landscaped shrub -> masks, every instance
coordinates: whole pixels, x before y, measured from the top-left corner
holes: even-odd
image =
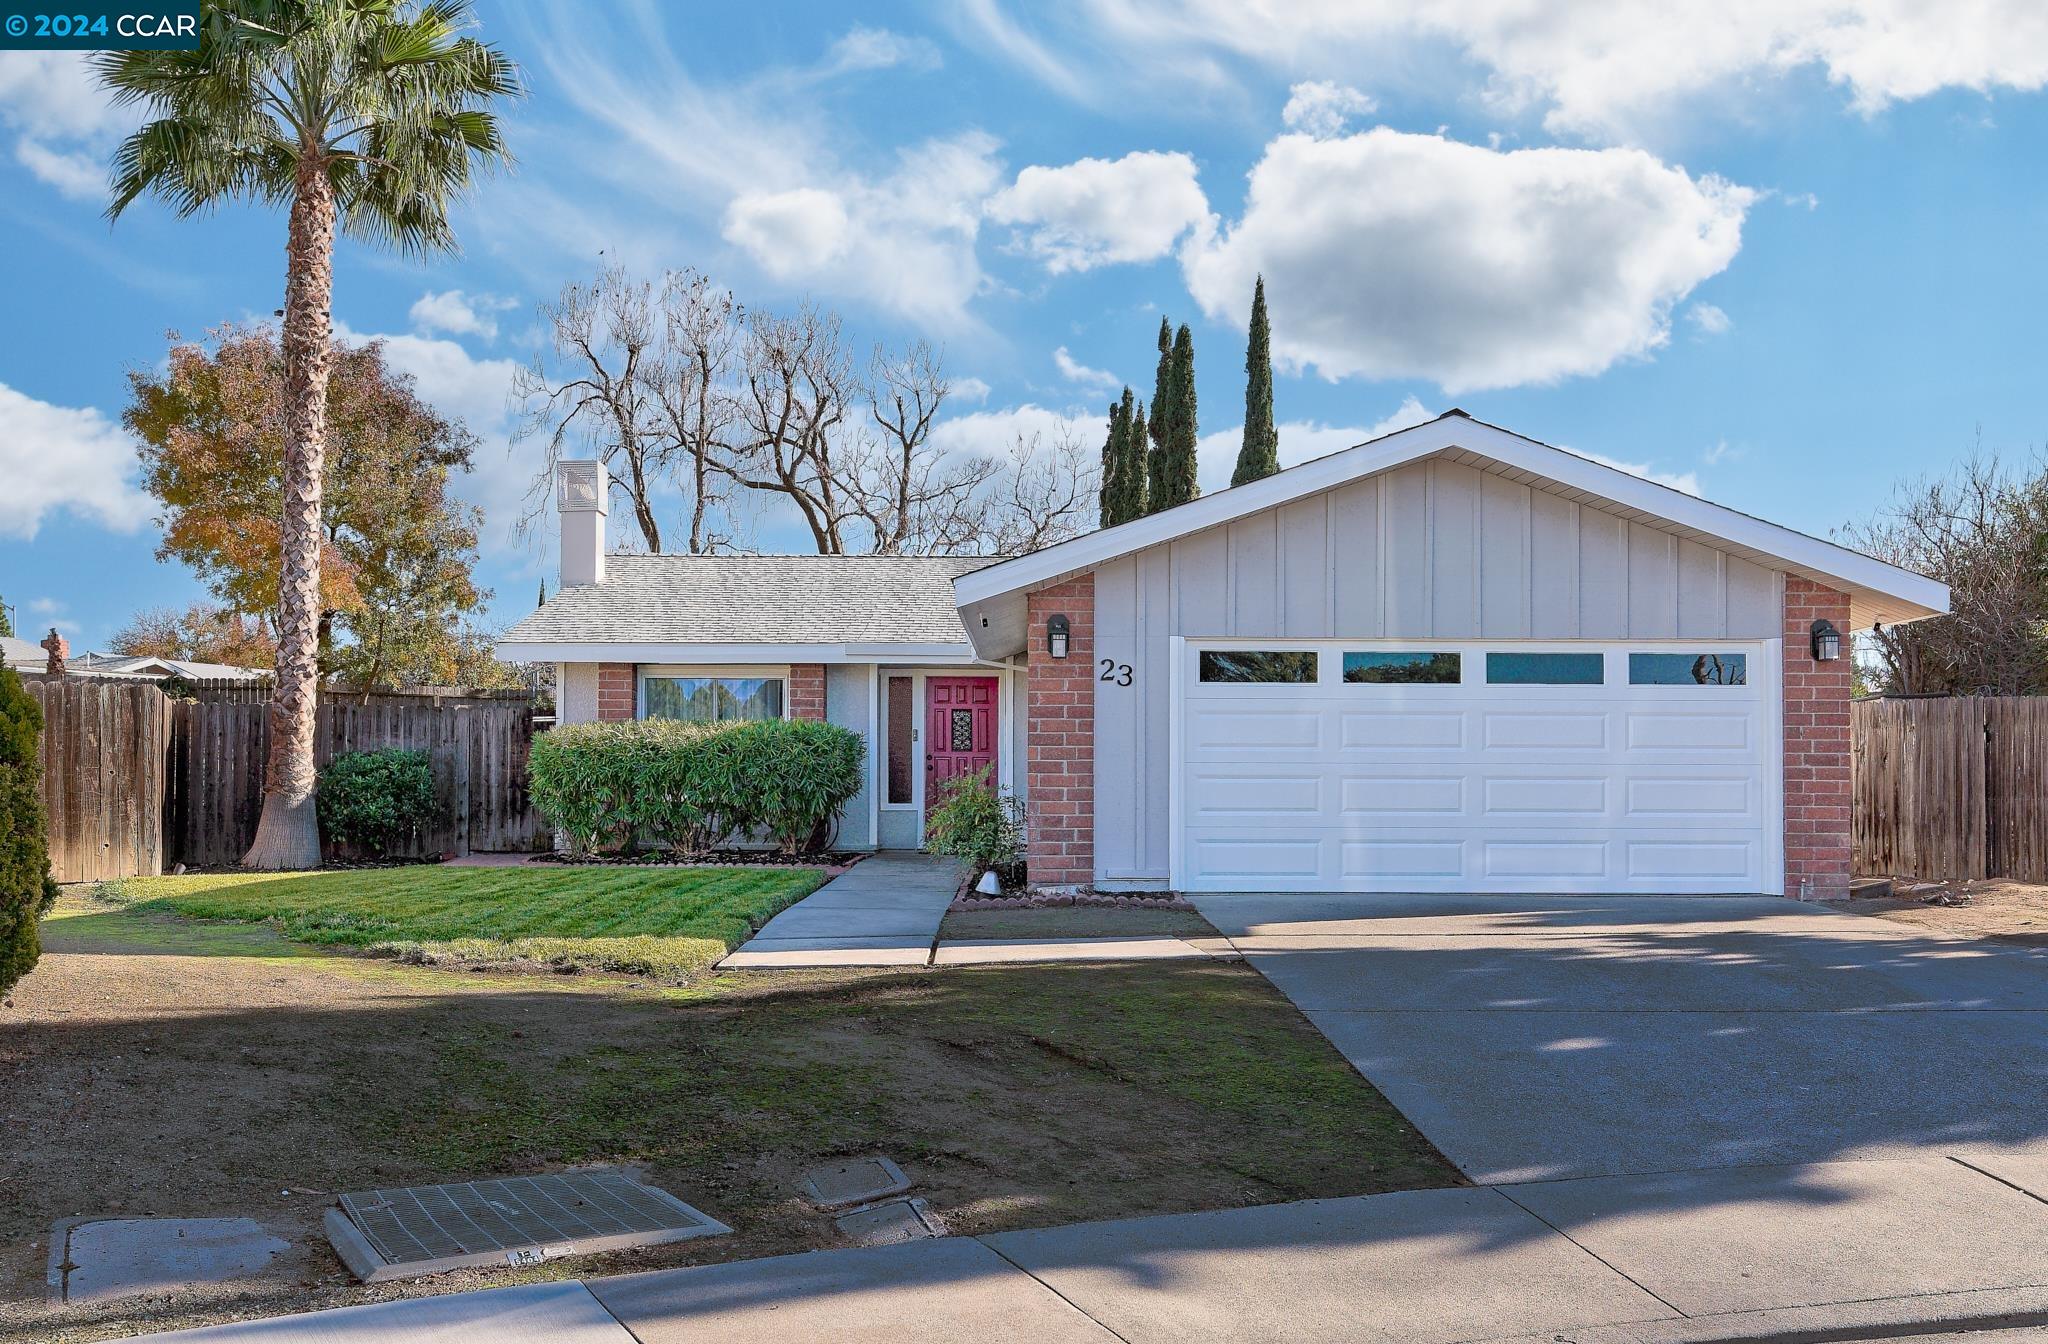
[[[16,672],[0,668],[0,994],[33,969],[39,955],[37,919],[55,899],[58,890],[49,870],[47,824],[40,788],[39,746],[43,720],[39,704],[28,694]]]
[[[992,768],[986,767],[976,773],[954,777],[939,786],[937,799],[927,813],[924,842],[930,851],[967,860],[981,870],[1005,868],[1017,862],[1023,839],[1022,810],[1016,799],[992,786]]]
[[[318,820],[328,840],[381,858],[416,838],[434,813],[435,801],[429,756],[421,751],[388,749],[337,754],[320,775],[317,794]]]
[[[535,739],[528,763],[535,809],[567,836],[572,852],[615,848],[630,851],[644,834],[691,853],[709,848],[729,834],[763,831],[787,854],[822,848],[845,804],[861,787],[863,749],[860,735],[834,725],[806,720],[773,720],[715,724],[643,720],[562,726]]]

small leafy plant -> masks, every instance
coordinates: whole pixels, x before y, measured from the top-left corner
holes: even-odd
[[[317,797],[318,818],[322,829],[331,842],[381,858],[416,839],[435,810],[435,798],[429,756],[421,751],[387,749],[374,751],[341,753],[334,758],[320,776]]]
[[[1012,795],[993,787],[991,766],[947,781],[940,786],[938,798],[926,815],[925,844],[930,851],[967,860],[981,870],[1008,868],[1017,862],[1023,843],[1022,807]]]

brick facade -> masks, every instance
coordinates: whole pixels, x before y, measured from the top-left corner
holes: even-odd
[[[823,721],[826,717],[826,670],[823,664],[792,664],[789,670],[788,692],[789,696],[788,714],[790,718]]]
[[[1028,595],[1026,765],[1028,785],[1027,870],[1031,884],[1042,887],[1088,886],[1094,881],[1094,580],[1092,572]],[[1052,659],[1047,648],[1047,619],[1056,614],[1068,617],[1071,643],[1065,660]]]
[[[1849,646],[1850,606],[1847,595],[1795,575],[1785,576],[1783,674],[1784,851],[1786,896],[1809,899],[1840,899],[1848,896],[1852,843],[1850,766],[1851,752],[1850,704],[1852,665]],[[1810,625],[1816,619],[1828,619],[1842,634],[1842,656],[1833,662],[1816,662],[1811,655]]]
[[[623,663],[600,663],[598,667],[597,718],[601,721],[624,721],[634,719],[637,715],[636,665]]]

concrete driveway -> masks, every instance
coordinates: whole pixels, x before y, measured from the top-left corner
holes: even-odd
[[[1945,1153],[2048,1171],[2048,953],[1933,935],[1865,917],[1775,898],[1201,895],[1194,902],[1463,1172],[1486,1183]]]

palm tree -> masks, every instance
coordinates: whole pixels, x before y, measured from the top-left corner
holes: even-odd
[[[520,94],[516,68],[497,49],[461,34],[472,25],[469,0],[209,0],[200,50],[106,52],[93,57],[98,78],[118,103],[141,106],[152,119],[124,141],[115,156],[110,220],[144,194],[164,199],[179,216],[192,216],[234,199],[289,206],[283,339],[286,397],[277,654],[263,812],[244,866],[271,869],[317,867],[320,847],[313,804],[321,520],[335,228],[417,258],[456,246],[447,216],[478,171],[509,161],[491,105]]]

